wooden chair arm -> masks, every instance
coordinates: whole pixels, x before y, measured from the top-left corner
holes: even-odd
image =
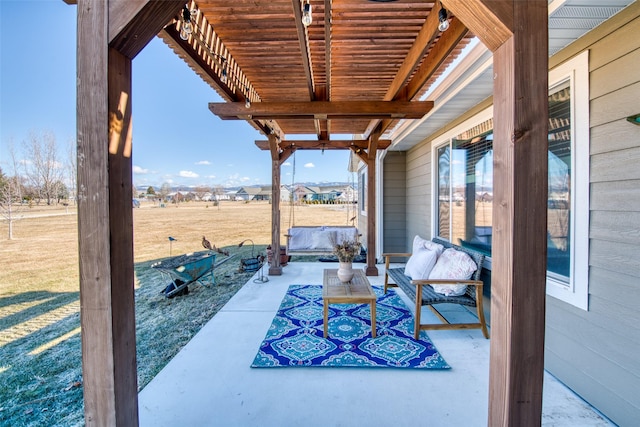
[[[382,256],[385,257],[409,257],[413,254],[409,253],[383,253]]]
[[[388,270],[390,266],[390,259],[393,257],[409,257],[413,254],[409,253],[383,253],[382,256],[384,257],[385,261],[385,269]],[[385,276],[386,278],[386,274],[385,272]]]

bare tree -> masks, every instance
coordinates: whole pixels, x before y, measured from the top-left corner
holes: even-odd
[[[13,223],[22,217],[20,214],[24,207],[22,203],[22,185],[21,180],[17,172],[17,164],[13,147],[10,144],[9,153],[12,163],[14,175],[10,177],[5,175],[0,168],[0,214],[8,224],[8,239],[13,240]]]
[[[77,145],[75,140],[71,139],[68,141],[67,152],[67,160],[66,165],[69,197],[73,199],[75,205],[77,202],[76,192],[77,180]]]
[[[166,201],[166,199],[168,195],[171,191],[171,187],[170,187],[169,183],[165,182],[166,183],[163,183],[158,193],[159,196],[161,201]]]
[[[222,197],[225,193],[224,187],[220,185],[215,185],[212,189],[213,191],[213,195],[215,199],[216,206],[218,207],[218,211],[220,208],[220,202],[222,198]]]
[[[197,186],[193,191],[193,192],[198,200],[198,201],[202,201],[206,194],[210,192],[209,188],[205,186]]]
[[[59,185],[62,181],[62,171],[63,169],[57,159],[57,149],[55,136],[51,133],[47,132],[40,134],[31,132],[28,140],[25,145],[26,152],[29,162],[27,165],[27,176],[32,186],[38,190],[39,198],[44,198],[49,206],[54,198],[55,199],[59,192]]]

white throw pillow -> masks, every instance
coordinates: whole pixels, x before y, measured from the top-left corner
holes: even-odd
[[[431,271],[428,279],[440,279],[469,280],[478,267],[470,256],[464,252],[451,248],[445,250],[438,259],[436,264]],[[435,292],[450,296],[456,296],[463,295],[466,290],[466,285],[462,284],[456,285],[431,285]]]
[[[444,246],[442,245],[429,240],[425,241],[424,246],[425,248],[436,252],[438,256],[438,257],[442,254],[444,250]]]
[[[436,252],[439,257],[444,250],[444,246],[440,244],[424,239],[418,235],[416,235],[413,242],[412,249],[412,253],[416,253],[419,248],[425,248]]]
[[[428,240],[424,239],[418,235],[417,234],[414,238],[412,248],[412,253],[416,253],[420,248],[425,248],[425,242],[429,242]]]
[[[435,264],[438,256],[436,252],[427,249],[423,247],[414,252],[408,261],[405,267],[405,274],[415,280],[427,279]]]

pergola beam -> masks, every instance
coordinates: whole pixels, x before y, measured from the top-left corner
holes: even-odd
[[[494,51],[509,39],[513,33],[514,23],[513,16],[512,1],[508,0],[441,0],[444,7],[451,10],[491,51]]]
[[[294,148],[298,150],[341,150],[345,149],[360,150],[365,150],[369,149],[369,140],[282,140],[279,144],[281,148]],[[256,140],[255,142],[256,146],[262,150],[270,150],[270,142],[267,140]],[[384,140],[378,140],[377,147],[378,150],[383,150],[387,148],[391,145],[391,140],[386,139]]]
[[[312,102],[262,102],[252,103],[248,109],[243,102],[225,103],[209,103],[209,109],[223,120],[245,120],[249,119],[258,120],[302,119],[367,118],[420,119],[433,108],[433,101],[344,101],[337,102],[325,101],[314,101]]]
[[[109,0],[109,42],[111,46],[132,60],[162,29],[173,17],[178,15],[185,2],[184,0],[165,0],[161,2],[145,0]]]

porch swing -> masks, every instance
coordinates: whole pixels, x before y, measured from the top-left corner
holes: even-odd
[[[357,228],[353,225],[337,226],[295,226],[294,190],[296,163],[296,154],[294,151],[293,156],[293,169],[291,185],[292,191],[290,199],[290,212],[288,233],[284,236],[287,238],[286,251],[287,255],[329,256],[333,254],[333,247],[336,242],[351,241],[358,239],[360,235]]]

